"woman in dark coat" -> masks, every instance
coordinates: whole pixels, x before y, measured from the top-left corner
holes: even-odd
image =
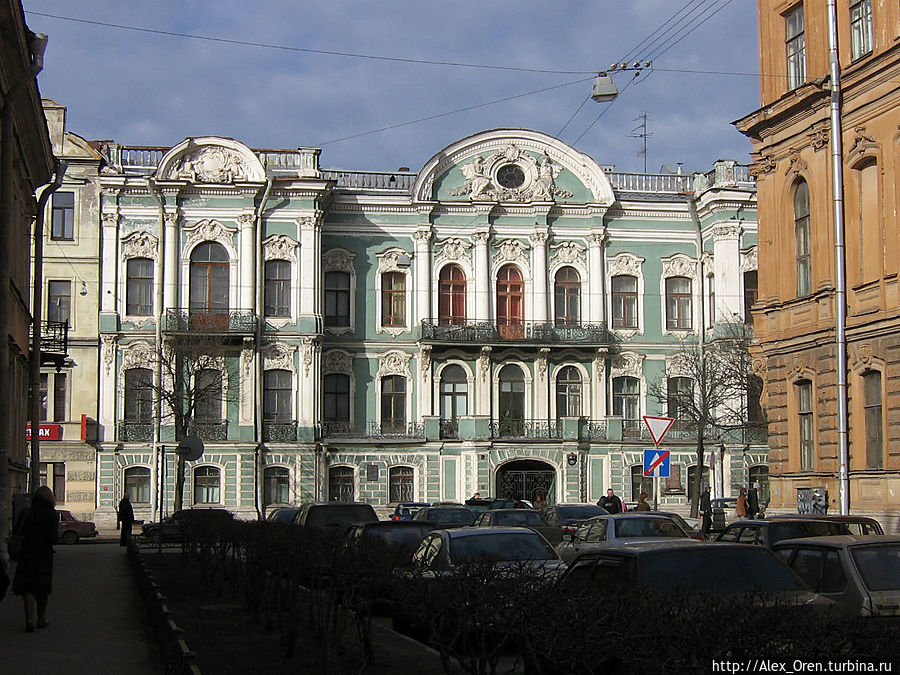
[[[16,532],[23,534],[24,539],[22,551],[19,557],[13,583],[13,593],[23,596],[26,621],[26,632],[33,632],[36,626],[40,628],[47,626],[46,611],[48,599],[52,589],[53,559],[54,552],[53,545],[57,541],[58,525],[58,516],[55,510],[55,499],[50,489],[44,485],[35,490],[32,496],[30,508],[23,513],[16,527]]]

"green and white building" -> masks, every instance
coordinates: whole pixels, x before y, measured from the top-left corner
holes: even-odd
[[[151,369],[158,343],[174,333],[214,334],[224,347],[212,380],[221,382],[222,396],[206,397],[197,419],[205,453],[187,464],[184,505],[218,505],[249,519],[276,505],[314,500],[363,500],[382,508],[401,500],[463,500],[473,493],[533,498],[540,491],[549,502],[595,501],[609,486],[630,501],[641,490],[642,450],[652,445],[640,417],[665,413],[648,393],[650,383],[678,375],[671,358],[682,337],[722,322],[743,321],[755,293],[757,227],[755,183],[745,167],[719,160],[709,173],[648,175],[617,172],[547,134],[517,129],[481,132],[438,150],[419,171],[382,172],[321,170],[318,149],[254,150],[226,137],[189,138],[171,148],[137,148],[106,142],[102,147],[100,228],[101,234],[97,521],[110,517],[124,488],[130,490],[139,518],[154,517],[173,508],[177,438],[135,373]],[[712,476],[717,493],[766,476],[765,436],[724,440],[714,445]],[[661,504],[685,505],[696,454],[690,434],[669,433],[673,475],[660,488]]]

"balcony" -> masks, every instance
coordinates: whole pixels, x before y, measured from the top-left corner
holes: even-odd
[[[505,419],[503,420],[492,420],[490,426],[491,438],[498,439],[563,439],[562,423],[556,420],[514,419]]]
[[[250,310],[235,309],[227,311],[221,310],[197,309],[167,309],[163,325],[163,330],[170,333],[189,333],[205,335],[251,335],[255,334],[257,323],[257,318],[254,312]]]
[[[206,442],[227,441],[227,435],[228,420],[194,420],[192,425],[193,431],[193,435],[197,436]]]
[[[297,442],[297,421],[291,421],[284,422],[278,421],[269,421],[263,420],[263,440],[269,442]]]
[[[580,345],[594,347],[609,346],[613,339],[605,323],[588,323],[569,325],[558,325],[554,323],[525,321],[520,322],[472,321],[451,324],[436,320],[423,320],[421,342],[436,344],[459,344],[466,343],[479,346],[492,345],[526,344],[541,345],[555,344],[562,345]]]
[[[459,422],[455,419],[440,419],[440,439],[459,439]]]
[[[117,425],[117,442],[148,442],[152,441],[153,435],[153,423],[149,421],[120,420]]]
[[[68,334],[69,326],[68,321],[41,321],[41,366],[52,365],[61,368],[68,356],[67,352],[68,346]],[[33,330],[30,337],[33,342]]]
[[[322,425],[322,433],[324,438],[380,439],[425,439],[424,425],[419,423],[389,423],[371,422],[360,424],[339,420],[325,420]]]

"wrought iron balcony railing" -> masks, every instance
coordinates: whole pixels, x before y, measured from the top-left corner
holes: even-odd
[[[163,329],[169,332],[188,332],[204,334],[255,334],[257,318],[253,311],[240,309],[228,310],[198,309],[170,309],[166,310]]]
[[[562,422],[555,420],[513,419],[505,419],[501,420],[492,420],[490,424],[491,432],[491,437],[500,439],[509,438],[548,439],[563,439]]]
[[[193,434],[205,441],[227,441],[227,436],[228,420],[203,420],[205,421],[194,420],[192,425],[193,429]]]
[[[605,346],[611,343],[611,336],[605,323],[560,324],[549,322],[523,321],[519,322],[475,321],[468,321],[456,323],[445,323],[440,320],[423,320],[422,325],[422,341],[430,342],[486,344],[495,343],[526,342],[542,344],[578,344],[596,346]]]
[[[278,421],[263,421],[263,440],[271,442],[293,442],[297,440],[297,421],[284,422]]]
[[[148,421],[119,420],[117,427],[117,438],[118,442],[148,442],[152,441],[153,435],[153,423]]]
[[[584,428],[584,437],[589,440],[603,440],[607,438],[608,434],[608,427],[607,420],[588,420]]]
[[[458,420],[454,419],[440,419],[440,438],[445,439],[459,439],[459,428]]]
[[[371,422],[360,424],[339,420],[323,421],[322,432],[324,437],[335,438],[415,438],[425,439],[424,424],[412,422],[408,423],[391,423]]]

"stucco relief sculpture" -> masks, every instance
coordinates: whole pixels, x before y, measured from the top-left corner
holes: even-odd
[[[558,261],[563,263],[570,264],[577,262],[584,262],[584,256],[586,248],[577,242],[569,241],[563,242],[557,245],[552,245],[551,248],[555,250],[553,258],[554,262]]]
[[[345,272],[349,274],[353,274],[353,269],[352,262],[356,255],[342,249],[331,249],[322,256],[323,272]]]
[[[667,260],[663,260],[663,278],[674,277],[684,277],[693,278],[696,273],[696,262],[692,259],[683,255],[677,255]]]
[[[222,244],[229,252],[232,259],[236,257],[234,248],[233,235],[237,228],[229,228],[225,226],[217,220],[202,220],[192,226],[183,228],[187,235],[184,249],[185,253],[189,252],[195,244],[205,241],[213,241]]]
[[[113,334],[104,333],[100,335],[103,351],[103,361],[105,374],[109,375],[115,358],[116,350],[117,336]]]
[[[645,355],[632,352],[624,352],[613,358],[611,366],[611,377],[628,376],[640,378],[642,375],[642,365]]]
[[[289,345],[281,342],[274,342],[268,348],[263,351],[264,370],[287,370],[293,372],[295,371],[293,354],[296,352],[296,346]]]
[[[153,235],[143,231],[139,231],[129,235],[122,240],[122,257],[126,259],[135,258],[147,258],[156,260],[158,248],[158,239]]]
[[[505,148],[486,157],[479,155],[471,162],[460,167],[465,179],[464,185],[449,192],[451,196],[467,196],[473,201],[527,202],[541,201],[551,202],[558,198],[567,198],[572,196],[571,192],[556,186],[555,181],[563,168],[554,164],[547,151],[538,159],[524,152],[513,144],[509,144]],[[521,184],[504,186],[497,178],[498,169],[512,163],[521,170],[522,179]]]
[[[264,260],[286,260],[296,262],[296,252],[297,242],[285,235],[276,234],[270,236],[263,242],[264,254]]]
[[[468,249],[472,247],[470,243],[458,238],[449,238],[436,245],[435,264],[436,265],[444,261],[469,261]]]
[[[627,275],[639,277],[641,274],[641,266],[644,259],[629,253],[622,253],[609,260],[609,276]]]
[[[518,239],[507,239],[500,242],[497,246],[497,252],[494,256],[494,263],[509,262],[518,262],[522,264],[527,264],[529,257],[528,253],[529,247]]]
[[[406,377],[410,376],[408,365],[412,355],[397,351],[391,351],[382,356],[378,373],[378,377],[380,378],[386,375],[400,375]]]
[[[203,147],[186,150],[175,164],[168,178],[179,180],[185,180],[192,183],[210,183],[229,184],[238,181],[247,180],[246,170],[238,153],[232,150],[216,146]]]
[[[323,374],[343,374],[352,375],[352,361],[353,357],[350,353],[338,350],[330,350],[325,353],[323,360]]]

